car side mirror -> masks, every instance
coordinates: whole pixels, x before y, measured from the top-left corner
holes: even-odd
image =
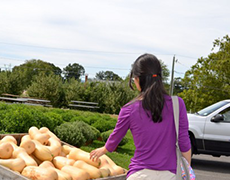
[[[211,118],[211,122],[219,122],[224,121],[224,118],[222,114],[217,114],[217,115]]]

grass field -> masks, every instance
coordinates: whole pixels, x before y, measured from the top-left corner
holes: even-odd
[[[128,169],[129,163],[130,165],[130,160],[133,156],[135,149],[135,147],[133,141],[132,135],[130,131],[130,129],[125,136],[129,139],[129,142],[123,146],[122,147],[118,147],[115,152],[109,153],[108,151],[107,155],[118,165],[126,169]],[[104,142],[95,140],[93,143],[87,146],[83,146],[80,148],[86,151],[89,152],[94,149],[97,148],[101,147],[105,144]]]

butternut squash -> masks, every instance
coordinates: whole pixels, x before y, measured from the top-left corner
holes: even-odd
[[[19,147],[13,151],[12,157],[15,158],[20,158],[24,160],[26,164],[26,166],[37,166],[37,165],[36,161],[27,154],[26,150],[20,147]]]
[[[108,167],[110,170],[112,175],[116,174],[117,175],[123,174],[127,172],[126,171],[125,169],[121,167],[116,165],[112,159],[110,159],[107,155],[103,155],[99,158],[101,158],[101,166],[99,167]]]
[[[98,168],[99,167],[101,162],[100,157],[97,161],[93,161],[90,159],[90,155],[89,153],[82,150],[78,148],[74,148],[70,151],[69,156],[68,158],[70,159],[74,159],[75,161],[78,160],[82,160],[87,163],[93,166]]]
[[[66,157],[66,154],[65,153],[61,151],[60,155],[58,156]]]
[[[90,175],[85,171],[76,167],[67,165],[65,166],[60,170],[62,171],[70,175],[71,175],[71,176],[73,180],[86,180],[90,179]]]
[[[6,142],[2,142],[4,143],[0,144],[0,159],[7,159],[11,158],[14,148],[13,147],[11,144],[12,143]]]
[[[29,155],[33,153],[36,147],[35,148],[35,143],[30,139],[24,139],[22,142],[21,140],[20,147],[25,149],[27,153],[28,155],[29,153]]]
[[[57,172],[58,176],[58,180],[72,180],[72,177],[68,174],[60,170],[55,168],[52,162],[48,161],[45,161],[39,165],[39,167],[46,168],[51,168],[55,170]]]
[[[37,127],[33,126],[29,128],[29,131],[28,131],[31,138],[31,139],[39,141],[41,144],[46,145],[48,143],[48,139],[51,137],[46,133],[41,133],[38,129]]]
[[[17,159],[0,159],[0,165],[4,166],[14,171],[17,171],[21,173],[24,168],[26,165],[25,161],[24,160],[20,158],[15,158]]]
[[[91,179],[96,179],[102,177],[101,171],[97,168],[93,166],[88,164],[85,162],[81,160],[77,160],[74,164],[73,166],[81,169],[89,173]]]
[[[21,174],[31,179],[32,180],[58,180],[58,175],[56,171],[52,169],[48,168],[45,168],[33,166],[28,166],[24,168]]]
[[[29,156],[35,160],[38,165],[39,165],[44,161],[39,160],[35,155],[31,154]]]
[[[16,145],[17,145],[17,141],[14,137],[10,135],[7,135],[2,138],[0,143],[7,142],[11,142],[15,144]]]
[[[67,145],[62,145],[62,152],[64,152],[67,156],[73,148]]]
[[[107,169],[105,168],[109,169],[111,177],[112,176],[116,176],[117,174],[115,170],[114,171],[112,164],[111,166],[105,157],[104,159],[104,155],[100,157],[101,159],[101,163],[99,167],[99,169],[103,168],[102,169],[104,168]]]
[[[56,138],[50,137],[48,140],[47,148],[50,150],[54,157],[55,157],[61,154],[61,149],[62,149],[60,141],[59,142]]]
[[[102,175],[102,177],[106,177],[110,176],[111,173],[108,167],[103,167],[99,168],[99,169]]]
[[[22,136],[21,141],[21,142],[27,140],[32,140],[29,134]]]
[[[35,156],[37,158],[42,161],[47,161],[45,160],[52,161],[53,157],[52,153],[51,152],[47,147],[43,145],[39,142],[35,140],[32,141],[35,143],[35,147],[36,147],[33,153]]]
[[[46,133],[50,135],[49,136],[54,138],[58,140],[59,141],[61,140],[52,132],[46,127],[42,127],[38,130],[42,133]]]
[[[73,165],[75,162],[75,160],[66,158],[67,157],[57,156],[53,159],[53,163],[56,168],[61,170],[62,168],[63,167],[67,165],[73,166]]]

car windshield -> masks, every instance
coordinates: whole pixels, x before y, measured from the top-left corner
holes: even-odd
[[[225,101],[221,101],[217,103],[216,103],[201,110],[197,112],[197,114],[202,116],[206,116],[210,114],[221,107],[229,103],[230,102]]]

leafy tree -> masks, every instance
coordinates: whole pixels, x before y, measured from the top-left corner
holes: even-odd
[[[185,88],[182,82],[182,78],[178,77],[176,78],[174,78],[174,93],[172,94],[177,94],[183,92],[183,91]]]
[[[20,76],[20,82],[19,82],[22,86],[22,90],[26,89],[30,84],[31,86],[32,79],[40,73],[44,73],[44,74],[48,75],[52,73],[56,75],[62,76],[61,75],[62,72],[60,68],[51,63],[45,62],[41,60],[31,59],[33,60],[27,60],[25,63],[18,66],[15,66],[12,71],[14,75],[15,74],[19,74],[17,75]]]
[[[104,71],[106,72],[102,71],[98,71],[100,72],[96,73],[96,79],[101,80],[117,81],[121,81],[122,79],[120,76],[115,73],[111,71]]]
[[[169,69],[168,69],[166,64],[163,64],[165,63],[161,60],[159,60],[162,68],[162,77],[163,75],[162,79],[163,77],[163,82],[167,84],[167,83],[169,76],[170,72]]]
[[[198,59],[197,63],[188,70],[182,80],[182,82],[186,88],[183,92],[179,94],[185,101],[188,110],[190,110],[193,112],[197,111],[207,106],[216,102],[224,99],[228,99],[230,95],[230,39],[228,34],[221,39],[216,39],[213,44],[212,53],[209,54],[207,58],[202,57]],[[217,49],[216,53],[213,51]]]
[[[23,91],[23,85],[21,83],[23,79],[22,74],[23,73],[14,73],[8,70],[4,70],[0,72],[0,94],[5,93],[14,94],[18,95],[22,93]]]
[[[81,78],[79,77],[85,74],[85,70],[84,67],[77,63],[73,63],[75,64],[70,64],[63,69],[64,74],[65,78],[65,79],[70,80],[68,79],[75,78],[77,80],[78,80]]]
[[[66,104],[65,96],[64,94],[62,78],[61,77],[54,74],[52,74],[46,75],[45,73],[41,73],[37,76],[36,76],[32,82],[32,83],[28,88],[27,92],[30,97],[34,97],[39,98],[46,99],[50,100],[52,105],[56,107],[61,107]]]

